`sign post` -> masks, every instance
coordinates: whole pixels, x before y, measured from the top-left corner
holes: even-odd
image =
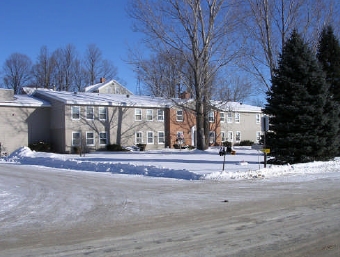
[[[270,149],[266,149],[266,134],[269,129],[269,117],[265,115],[261,119],[261,126],[262,130],[264,133],[264,141],[263,150],[269,150],[267,151],[263,151],[264,153],[264,168],[266,168],[267,160],[267,153],[270,153]]]

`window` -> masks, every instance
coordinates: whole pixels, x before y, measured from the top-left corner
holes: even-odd
[[[256,114],[256,124],[260,124],[261,120],[260,114]]]
[[[93,120],[94,118],[94,107],[90,106],[87,106],[86,109],[86,119]]]
[[[86,132],[86,145],[94,145],[94,132]]]
[[[183,111],[181,110],[177,110],[176,115],[176,120],[179,121],[183,121]]]
[[[232,114],[233,113],[229,112],[227,114],[227,123],[232,123],[233,121]]]
[[[209,122],[214,122],[214,112],[212,111],[209,112],[209,118],[208,116]]]
[[[99,141],[100,145],[107,145],[107,132],[100,132],[99,135]]]
[[[158,143],[160,144],[164,144],[165,142],[165,133],[163,131],[159,131],[158,134]]]
[[[227,141],[226,140],[226,135],[224,131],[221,131],[221,142]]]
[[[99,107],[99,119],[102,120],[107,120],[107,107]]]
[[[72,132],[72,146],[79,146],[81,142],[81,133],[79,132]]]
[[[160,121],[164,121],[164,110],[160,109],[158,109],[157,112],[157,120]]]
[[[135,109],[135,120],[137,121],[141,121],[142,119],[142,109]]]
[[[151,109],[147,109],[146,112],[146,120],[148,121],[152,121],[153,119],[153,110]]]
[[[139,131],[135,133],[135,143],[138,144],[143,143],[142,132]]]
[[[152,131],[148,131],[147,134],[147,144],[154,144],[154,133]]]
[[[242,141],[241,140],[241,132],[239,131],[236,132],[235,140],[238,142]]]
[[[240,123],[240,113],[235,113],[235,123]]]
[[[185,143],[184,136],[184,135],[183,131],[177,131],[177,134],[176,143],[181,145]]]
[[[77,120],[80,119],[80,107],[78,106],[72,106],[71,112],[72,118],[73,119]]]
[[[225,117],[224,112],[220,112],[220,122],[223,123],[225,122]]]
[[[210,144],[216,143],[215,142],[215,132],[214,131],[210,131],[209,134],[209,140]]]
[[[228,140],[227,138],[228,142],[233,142],[233,131],[228,131]]]
[[[256,133],[256,142],[259,143],[261,139],[261,133],[262,132],[258,131]]]

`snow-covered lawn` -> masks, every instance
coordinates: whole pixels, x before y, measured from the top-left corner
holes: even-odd
[[[311,163],[279,166],[273,165],[268,165],[264,169],[262,152],[254,150],[249,147],[235,147],[236,155],[226,155],[224,164],[224,157],[218,154],[219,148],[210,148],[206,151],[192,150],[183,150],[167,149],[159,151],[127,152],[98,152],[86,154],[85,156],[73,155],[66,155],[49,153],[35,152],[26,147],[19,149],[6,159],[7,162],[13,162],[26,165],[35,165],[56,168],[75,170],[101,172],[109,172],[114,174],[137,175],[192,180],[202,179],[217,180],[242,179],[253,179],[260,178],[264,179],[281,177],[289,175],[294,176],[298,179],[307,179],[327,173],[340,171],[340,162],[336,160],[327,162],[315,162]]]

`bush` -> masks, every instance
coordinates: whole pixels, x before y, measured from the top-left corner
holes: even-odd
[[[39,141],[41,142],[37,142],[35,143],[29,144],[29,148],[33,151],[42,152],[50,152],[51,150],[51,146],[50,144],[43,141]]]
[[[240,142],[239,145],[242,146],[251,146],[255,143],[253,141],[249,140],[244,140]]]
[[[125,150],[124,147],[123,149],[121,145],[117,144],[109,144],[106,146],[106,150],[109,151],[125,151]]]

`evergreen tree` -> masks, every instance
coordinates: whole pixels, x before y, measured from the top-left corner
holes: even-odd
[[[323,72],[314,54],[295,29],[284,46],[278,62],[278,67],[275,71],[272,81],[271,90],[267,92],[267,102],[264,112],[270,116],[270,131],[267,136],[267,144],[276,160],[283,163],[287,162],[292,163],[313,161],[314,160],[325,160],[333,157],[327,148],[328,138],[326,133],[326,126],[329,121],[329,117],[324,115],[327,104],[327,97],[328,89]]]
[[[317,56],[318,59],[326,76],[326,80],[328,84],[329,88],[329,97],[328,110],[328,114],[332,122],[328,123],[329,129],[328,131],[329,135],[329,146],[330,150],[336,148],[339,155],[340,151],[340,126],[339,128],[340,113],[339,109],[340,103],[340,45],[338,39],[335,37],[332,26],[328,26],[323,29],[319,41]],[[336,133],[336,136],[333,134]]]

